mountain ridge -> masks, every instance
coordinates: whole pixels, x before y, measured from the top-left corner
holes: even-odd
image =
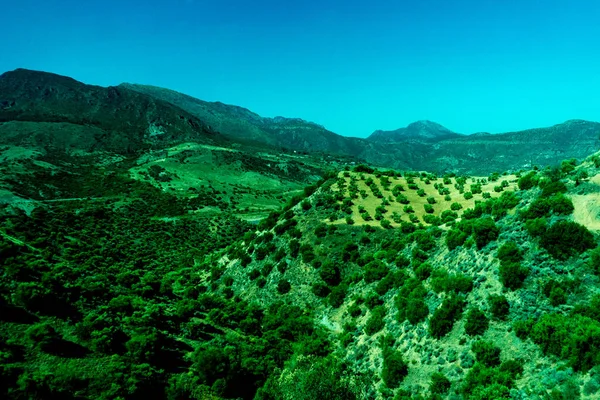
[[[0,121],[35,121],[52,123],[63,122],[75,124],[82,139],[77,141],[67,136],[57,141],[77,147],[79,142],[92,146],[112,149],[121,153],[141,150],[145,148],[194,140],[203,142],[222,141],[317,155],[331,155],[345,157],[356,162],[367,162],[379,167],[473,174],[487,174],[491,172],[525,168],[532,165],[547,166],[572,158],[582,159],[597,150],[600,123],[581,120],[571,120],[550,127],[495,134],[461,135],[431,121],[419,121],[394,131],[378,131],[366,139],[342,136],[316,123],[297,118],[276,117],[265,118],[245,108],[218,102],[208,102],[171,90],[148,85],[124,84],[105,88],[81,83],[71,78],[49,73],[21,69],[3,74],[0,79]],[[101,134],[88,132],[88,125],[103,130]],[[18,140],[29,140],[26,136],[21,135]]]

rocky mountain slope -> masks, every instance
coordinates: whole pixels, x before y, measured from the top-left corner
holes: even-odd
[[[0,137],[0,143],[22,143],[88,150],[108,150],[121,154],[165,146],[189,140],[205,143],[220,143],[226,140],[198,118],[166,102],[123,88],[85,85],[70,78],[48,73],[20,69],[0,75],[0,118],[3,133]],[[39,131],[35,130],[32,123],[43,123]],[[52,124],[60,124],[60,129],[52,129]]]

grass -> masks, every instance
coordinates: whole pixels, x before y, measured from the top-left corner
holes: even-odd
[[[444,179],[440,178],[431,180],[430,184],[426,184],[417,177],[414,182],[425,192],[425,196],[419,196],[416,190],[409,189],[406,177],[396,178],[390,178],[390,190],[385,190],[374,175],[350,172],[350,177],[344,177],[343,172],[337,176],[345,179],[346,185],[350,184],[352,175],[357,179],[358,190],[365,190],[368,196],[365,200],[359,195],[358,199],[353,199],[352,216],[356,225],[363,225],[380,226],[381,222],[377,220],[364,221],[359,212],[359,206],[363,207],[373,218],[376,212],[376,208],[381,205],[383,199],[379,198],[372,194],[371,190],[359,176],[363,175],[365,179],[372,178],[385,199],[393,198],[389,205],[385,206],[388,212],[384,214],[384,218],[390,221],[392,226],[400,226],[391,217],[394,212],[399,213],[402,221],[410,222],[408,214],[404,210],[405,205],[396,201],[391,190],[397,185],[402,185],[406,190],[401,193],[409,199],[409,204],[414,210],[414,215],[423,223],[423,216],[428,214],[425,209],[429,196],[436,200],[433,206],[434,211],[432,215],[439,216],[444,210],[449,210],[452,203],[457,202],[462,205],[462,209],[456,211],[460,218],[465,209],[474,207],[476,201],[484,201],[483,194],[474,194],[472,198],[467,200],[454,186],[455,178],[452,178],[452,184],[443,186],[450,190],[451,201],[445,201],[445,195],[440,195],[434,186],[435,183],[442,184]],[[502,192],[495,192],[494,187],[500,185],[500,181],[507,180],[510,184],[503,190],[508,191],[518,190],[516,175],[502,176],[499,181],[482,184],[482,193],[489,192],[492,198],[498,198]],[[486,177],[470,177],[464,186],[465,192],[469,191],[470,185]],[[332,186],[332,191],[340,191],[337,183]],[[344,191],[345,198],[350,196],[347,187]],[[345,223],[343,219],[335,223]]]

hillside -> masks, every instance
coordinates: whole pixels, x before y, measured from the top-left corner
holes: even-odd
[[[188,212],[209,215],[229,213],[251,221],[263,218],[270,212],[277,209],[307,185],[316,181],[329,169],[346,162],[338,157],[303,155],[263,146],[257,147],[230,141],[203,120],[171,104],[123,87],[102,87],[87,85],[64,76],[20,69],[0,75],[0,160],[4,161],[0,169],[0,203],[18,204],[27,211],[41,202],[74,201],[86,198],[126,201],[131,193],[159,189],[164,192],[176,193],[190,203]]]
[[[3,398],[112,398],[265,399],[546,398],[597,398],[600,388],[598,376],[600,319],[597,313],[599,279],[598,220],[590,200],[600,192],[600,154],[580,164],[570,160],[548,170],[474,177],[415,172],[379,171],[363,165],[330,174],[304,190],[256,226],[245,224],[225,213],[207,218],[194,217],[183,195],[114,178],[114,198],[37,203],[26,213],[16,204],[0,208],[0,256],[3,272],[0,282],[0,378]]]

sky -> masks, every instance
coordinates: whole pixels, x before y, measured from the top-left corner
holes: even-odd
[[[496,133],[553,125],[571,119],[600,120],[600,0],[368,0],[306,0],[300,1],[268,0],[4,0],[0,2],[0,73],[22,67],[67,75],[86,83],[107,86],[125,82],[155,85],[173,89],[204,100],[239,105],[266,117],[285,116],[314,121],[342,135],[364,137],[377,129],[392,130],[426,118],[461,133],[487,132]]]

